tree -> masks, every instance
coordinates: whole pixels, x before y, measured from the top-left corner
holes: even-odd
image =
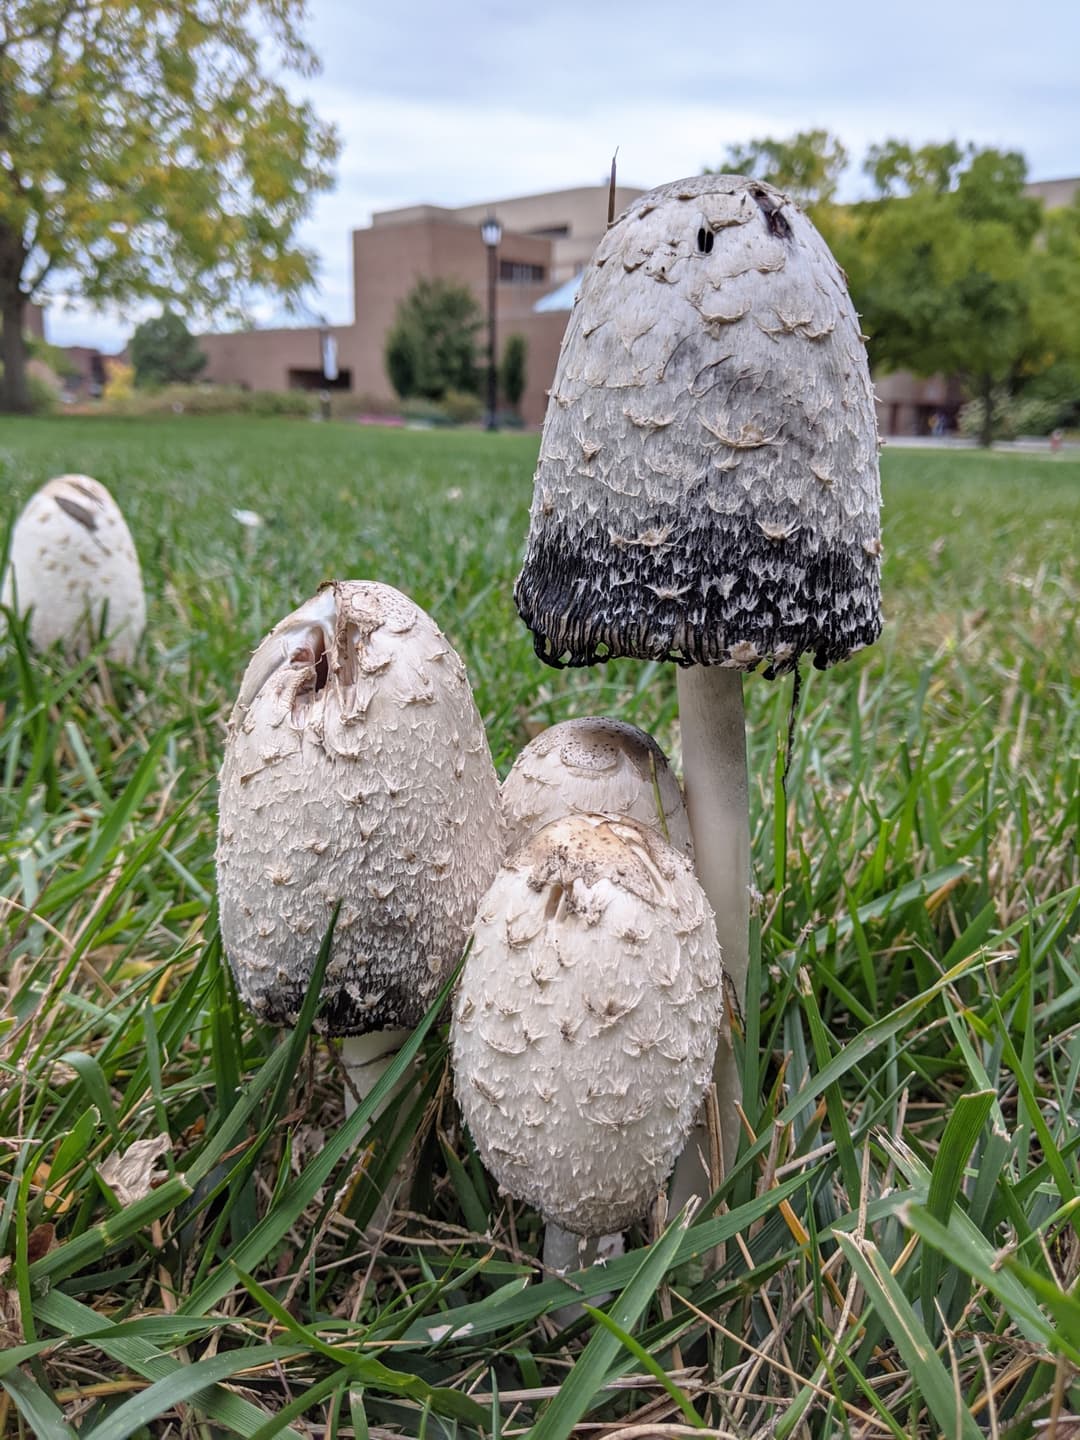
[[[982,443],[991,443],[994,390],[1012,386],[1046,346],[1034,304],[1039,263],[1036,242],[1042,223],[1041,203],[1023,194],[1027,167],[1021,154],[948,145],[913,150],[903,142],[889,141],[871,151],[865,167],[879,193],[877,199],[858,206],[839,249],[865,329],[870,333],[870,354],[875,367],[908,369],[921,376],[941,372],[959,374],[983,406]]]
[[[394,324],[385,341],[384,358],[390,380],[401,399],[416,396],[439,401],[449,391],[477,393],[478,377],[475,354],[475,335],[483,322],[477,302],[468,286],[447,280],[421,278],[407,297],[398,304]]]
[[[527,352],[527,342],[524,336],[519,333],[512,333],[506,340],[501,361],[499,381],[500,388],[508,404],[515,410],[519,404],[527,384],[526,364]]]
[[[179,315],[166,309],[161,316],[143,322],[135,330],[130,347],[136,387],[156,386],[171,383],[190,383],[205,367],[207,358]]]
[[[7,0],[0,23],[0,319],[4,370],[0,409],[25,409],[27,402],[23,316],[28,301],[43,298],[49,279],[95,303],[152,298],[208,312],[241,306],[250,291],[265,286],[294,298],[311,279],[313,256],[296,242],[296,231],[318,191],[328,188],[338,144],[334,130],[317,119],[310,105],[290,99],[274,63],[310,74],[317,64],[299,34],[306,0],[121,0]]]
[[[817,218],[816,211],[833,203],[839,181],[848,163],[848,152],[839,139],[822,128],[798,132],[787,139],[759,138],[729,147],[720,167],[721,172],[738,174],[765,181],[784,191]]]

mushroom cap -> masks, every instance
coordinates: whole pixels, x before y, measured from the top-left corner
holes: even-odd
[[[561,722],[541,732],[520,752],[502,786],[502,806],[507,829],[507,851],[512,852],[546,823],[569,814],[607,813],[628,817],[657,829],[672,845],[693,859],[693,844],[682,791],[661,747],[651,735],[635,726],[607,717],[584,717]]]
[[[252,655],[231,717],[220,776],[217,868],[222,939],[243,1000],[258,1017],[284,1025],[296,1021],[334,906],[341,902],[316,1028],[333,1036],[415,1025],[464,948],[479,899],[496,873],[503,851],[498,781],[462,661],[430,617],[397,589],[372,581],[335,581],[279,623]]]
[[[760,180],[710,174],[669,184],[640,197],[606,233],[584,274],[561,349],[541,440],[526,557],[514,596],[541,658],[554,665],[582,665],[620,655],[753,670],[763,663],[770,679],[810,651],[821,668],[876,640],[881,628],[878,446],[873,396],[864,344],[842,272],[811,222],[786,196]]]
[[[722,971],[713,913],[687,859],[649,827],[614,816],[568,816],[546,826],[506,862],[481,902],[451,1019],[451,1045],[457,1098],[483,1161],[504,1189],[574,1234],[593,1236],[617,1231],[644,1212],[666,1179],[688,1135],[711,1075],[722,1005]]]
[[[38,651],[60,642],[69,658],[81,658],[89,652],[104,629],[107,635],[106,657],[124,664],[131,663],[145,626],[146,607],[140,566],[131,534],[118,506],[105,486],[91,477],[75,474],[52,478],[31,497],[13,525],[9,559],[2,590],[2,603],[24,614],[30,610],[29,639]]]

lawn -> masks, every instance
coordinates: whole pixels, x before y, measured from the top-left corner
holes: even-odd
[[[576,1282],[605,1309],[561,1331],[552,1318],[568,1289],[537,1266],[538,1216],[496,1194],[460,1129],[445,1072],[445,1024],[433,1014],[420,1040],[423,1083],[369,1127],[367,1105],[344,1123],[333,1047],[260,1029],[236,1005],[214,918],[215,781],[226,719],[249,653],[269,627],[329,577],[384,579],[428,608],[466,661],[500,774],[532,733],[569,715],[610,714],[642,725],[679,756],[673,674],[628,660],[570,674],[540,665],[510,597],[526,531],[535,436],[397,432],[274,420],[0,421],[0,526],[49,475],[81,470],[107,483],[130,521],[147,579],[150,622],[139,664],[129,674],[28,656],[16,637],[0,647],[0,1387],[0,1435],[195,1435],[622,1436],[710,1435],[1023,1437],[1080,1410],[1079,1165],[1080,688],[1077,681],[1080,462],[968,452],[886,450],[883,458],[886,634],[853,663],[805,675],[786,799],[775,763],[788,727],[791,681],[747,680],[756,907],[742,1063],[749,1140],[712,1207]],[[110,1156],[156,1138],[158,1185],[128,1204],[108,1182]],[[422,1178],[381,1236],[361,1234],[410,1143]],[[265,523],[245,528],[232,510],[253,509]]]

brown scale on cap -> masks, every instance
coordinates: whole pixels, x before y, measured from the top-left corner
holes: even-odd
[[[782,673],[808,651],[822,668],[875,641],[881,629],[878,449],[872,391],[862,336],[842,273],[812,223],[783,194],[762,183],[733,176],[705,176],[668,185],[639,198],[606,234],[585,274],[563,343],[543,433],[527,552],[514,596],[541,658],[553,665],[582,665],[620,655]]]

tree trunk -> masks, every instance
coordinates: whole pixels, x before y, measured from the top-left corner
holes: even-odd
[[[979,434],[979,444],[984,448],[990,448],[993,441],[993,381],[991,376],[987,374],[981,378],[980,396],[982,405]]]
[[[3,374],[0,380],[0,411],[11,413],[28,413],[31,407],[27,373],[26,345],[23,327],[24,320],[25,298],[16,279],[4,281],[0,296],[0,360],[3,366]]]

